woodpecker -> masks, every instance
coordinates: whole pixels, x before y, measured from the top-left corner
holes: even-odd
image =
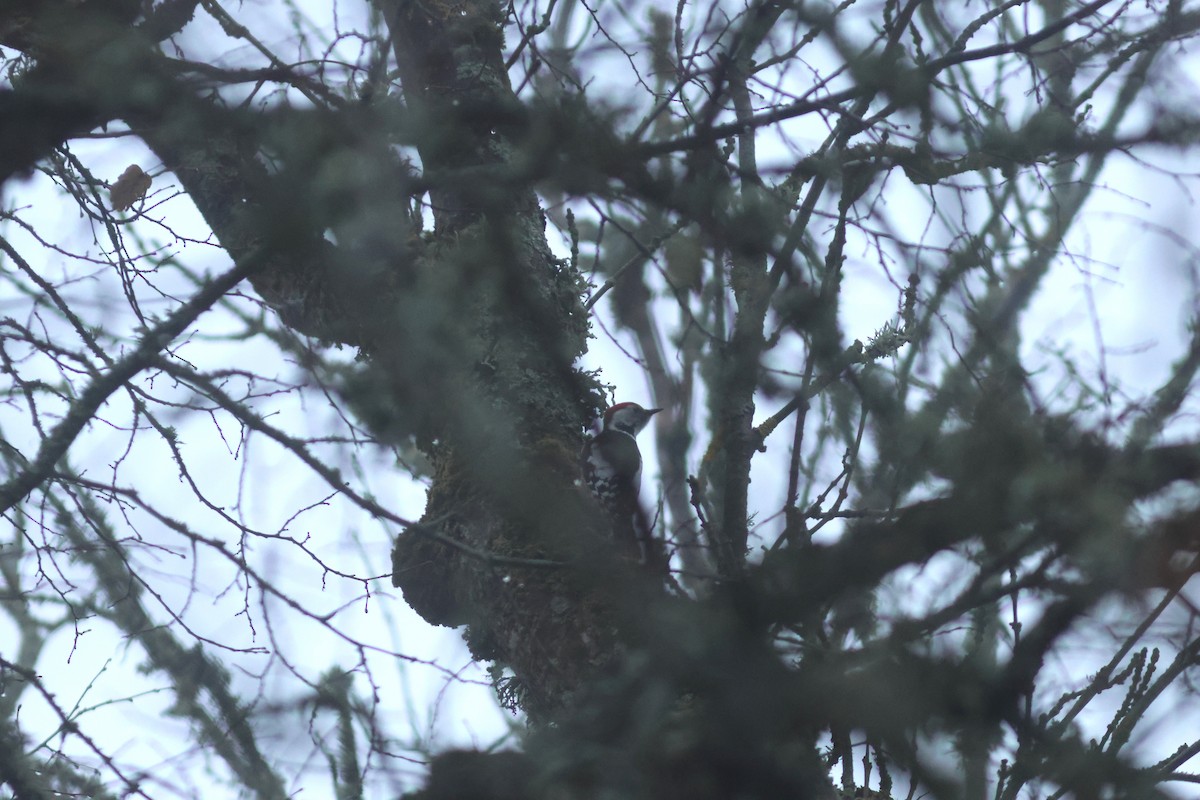
[[[602,429],[585,443],[582,455],[582,469],[584,482],[610,519],[614,538],[620,549],[645,561],[658,560],[658,552],[648,520],[639,503],[640,476],[642,459],[635,438],[660,408],[646,409],[633,402],[622,402],[609,407],[603,416]]]

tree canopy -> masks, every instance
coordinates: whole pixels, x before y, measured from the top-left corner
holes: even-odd
[[[1200,654],[1194,576],[1200,564],[1197,286],[1195,56],[1200,9],[1180,0],[880,0],[672,3],[458,0],[10,0],[0,6],[0,464],[0,779],[14,798],[284,796],[468,798],[1175,797],[1198,782],[1195,685]],[[614,548],[603,513],[580,481],[579,452],[604,407],[623,399],[663,408],[643,437],[642,504],[671,563],[667,576]]]

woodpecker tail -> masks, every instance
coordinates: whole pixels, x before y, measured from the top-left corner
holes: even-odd
[[[666,575],[669,570],[669,560],[664,541],[655,535],[653,521],[639,503],[632,517],[632,533],[635,546],[631,554],[636,556],[639,562],[655,574]]]

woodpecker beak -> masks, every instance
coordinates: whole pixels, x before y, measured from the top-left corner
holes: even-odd
[[[648,418],[658,413],[664,409],[660,408],[652,408],[650,409],[646,409],[647,417]]]

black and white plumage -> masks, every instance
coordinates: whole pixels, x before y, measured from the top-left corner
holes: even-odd
[[[611,520],[614,539],[621,550],[649,561],[656,549],[648,520],[639,503],[640,479],[642,459],[635,437],[661,409],[646,409],[635,403],[624,402],[613,405],[605,412],[600,432],[586,442],[582,454],[582,471],[585,484]]]

